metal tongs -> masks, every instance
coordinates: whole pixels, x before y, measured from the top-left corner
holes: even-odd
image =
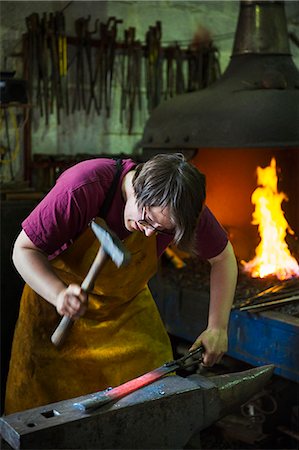
[[[113,388],[107,388],[106,390],[97,392],[88,396],[80,401],[73,404],[75,408],[86,412],[98,408],[107,403],[118,400],[127,395],[162,378],[166,375],[180,368],[186,368],[202,361],[202,355],[204,348],[202,345],[195,350],[188,353],[179,359],[167,362],[161,366],[134,379]],[[199,358],[186,364],[186,362],[195,355],[199,355]]]
[[[196,364],[200,364],[203,360],[203,356],[204,348],[202,345],[195,350],[191,352],[188,352],[187,354],[180,358],[176,360],[171,361],[164,364],[164,366],[169,367],[170,367],[174,366],[174,370],[178,368],[184,368],[184,369],[192,366]],[[195,359],[191,360],[190,362],[186,363],[189,359],[194,357],[194,356],[198,355],[199,356]]]

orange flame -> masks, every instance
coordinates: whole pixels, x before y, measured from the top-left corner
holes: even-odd
[[[287,196],[282,192],[278,192],[277,185],[276,161],[273,157],[270,165],[264,169],[260,167],[257,168],[257,180],[258,186],[252,195],[251,200],[255,207],[252,224],[258,225],[258,229],[261,240],[255,251],[255,256],[251,261],[247,262],[242,261],[245,271],[250,272],[252,277],[256,278],[258,277],[263,278],[269,275],[276,275],[278,279],[283,280],[299,275],[299,265],[295,258],[291,256],[289,249],[285,240],[287,233],[294,234],[294,231],[290,228],[282,210],[281,205],[284,200],[288,200]]]

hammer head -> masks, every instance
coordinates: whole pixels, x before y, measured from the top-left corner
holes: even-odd
[[[130,259],[131,255],[130,254],[116,234],[111,231],[104,228],[99,225],[93,220],[90,225],[93,231],[97,238],[100,242],[106,254],[110,257],[117,267],[119,267],[128,263]]]

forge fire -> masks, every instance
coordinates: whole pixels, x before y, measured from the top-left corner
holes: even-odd
[[[258,186],[253,193],[251,198],[252,202],[255,206],[255,210],[253,216],[252,224],[257,225],[260,237],[260,242],[255,251],[255,257],[248,262],[242,261],[243,269],[256,279],[258,277],[263,278],[269,275],[275,275],[280,280],[284,280],[299,276],[299,267],[298,263],[291,253],[286,242],[287,233],[294,235],[294,231],[292,230],[285,217],[282,207],[282,202],[288,200],[286,194],[278,191],[278,179],[276,167],[276,159],[272,158],[270,165],[265,168],[257,167],[257,182]]]

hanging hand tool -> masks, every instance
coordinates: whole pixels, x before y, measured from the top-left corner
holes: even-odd
[[[104,82],[106,69],[105,53],[106,41],[106,25],[100,22],[99,31],[99,45],[97,48],[96,60],[94,78],[93,78],[95,86],[97,86],[99,94],[98,110],[98,114],[100,114],[102,109],[103,101]]]
[[[29,98],[31,103],[34,104],[35,102],[39,105],[41,114],[43,114],[43,108],[41,92],[40,59],[40,52],[39,19],[39,15],[36,13],[32,13],[30,16],[26,17],[27,33],[28,34],[27,39],[28,46],[27,48],[28,66],[27,64],[28,72],[28,78]],[[36,90],[35,92],[34,85],[35,80],[36,82]]]
[[[99,82],[97,83],[99,88],[99,114],[101,111],[104,102],[106,111],[106,116],[109,117],[110,115],[111,86],[110,81],[112,84],[114,61],[114,51],[113,32],[111,35],[111,29],[109,32],[109,27],[111,22],[115,21],[115,17],[110,17],[106,24],[101,23],[99,29],[100,45],[97,53],[97,57],[94,80],[95,84],[99,73]],[[116,39],[116,26],[114,32]]]
[[[30,16],[25,18],[27,30],[27,32],[24,45],[23,68],[24,75],[28,82],[28,93],[29,101],[32,105],[33,97],[33,68],[34,60],[32,60],[33,50],[33,45],[31,29],[31,25]]]
[[[121,84],[122,88],[121,97],[121,111],[120,120],[123,124],[123,115],[127,115],[127,124],[128,134],[131,135],[134,122],[134,113],[137,100],[139,109],[141,111],[141,67],[142,49],[140,41],[135,41],[135,28],[131,27],[127,30],[125,30],[124,49],[121,72]]]
[[[49,97],[48,74],[48,32],[47,15],[48,14],[44,13],[41,20],[40,31],[40,43],[41,49],[40,60],[43,85],[43,99],[44,103],[45,121],[46,127],[49,123]]]
[[[176,43],[174,50],[174,56],[176,63],[176,87],[175,91],[177,96],[178,95],[183,94],[185,91],[184,73],[183,70],[183,60],[182,51],[179,45],[177,44]]]
[[[100,242],[101,246],[91,267],[87,275],[81,285],[81,287],[86,293],[93,289],[94,282],[101,269],[109,256],[118,268],[119,267],[128,263],[130,259],[130,255],[119,238],[113,233],[105,228],[103,228],[94,221],[92,221],[90,225],[95,235]],[[66,337],[66,333],[73,323],[73,321],[70,317],[64,316],[50,339],[55,346],[61,345]]]
[[[105,88],[104,90],[105,100],[106,116],[110,118],[111,108],[111,97],[114,67],[115,53],[116,45],[117,29],[117,25],[123,22],[122,20],[119,20],[114,17],[109,17],[107,24],[105,40],[105,53],[106,67],[104,83]]]
[[[147,73],[147,90],[148,108],[150,112],[160,103],[161,99],[161,94],[163,90],[163,85],[162,68],[163,62],[161,44],[161,39],[162,33],[161,22],[157,21],[155,27],[150,27],[146,35],[146,39],[147,67],[146,65]]]
[[[124,30],[124,40],[123,44],[124,46],[123,51],[121,55],[120,70],[120,78],[121,90],[120,111],[120,122],[122,125],[123,121],[123,117],[126,109],[127,97],[126,75],[127,60],[128,36],[128,30]]]
[[[56,112],[57,124],[60,125],[60,109],[62,106],[61,83],[60,77],[59,64],[58,45],[57,41],[56,20],[55,16],[50,12],[48,25],[50,40],[51,66],[51,92],[50,109],[52,114],[53,112],[55,102],[56,108]]]
[[[46,15],[45,13],[40,21],[39,16],[36,12],[26,18],[27,30],[27,44],[25,52],[26,56],[24,63],[25,73],[27,73],[29,96],[30,100],[33,105],[37,102],[40,112],[42,118],[45,115],[46,126],[48,123],[48,43],[48,35]]]
[[[182,52],[178,44],[174,45],[176,46],[171,46],[165,49],[164,53],[167,65],[166,88],[164,94],[165,99],[171,98],[175,95],[181,94],[185,92],[185,88],[183,68],[183,59]]]
[[[13,181],[14,179],[13,161],[15,158],[15,152],[13,152],[11,147],[10,130],[9,118],[14,117],[13,121],[16,134],[17,138],[17,129],[16,120],[11,110],[7,107],[1,108],[0,127],[0,131],[2,127],[2,114],[4,117],[5,129],[6,145],[4,146],[1,138],[0,161],[0,168],[2,169],[4,164],[9,164],[10,176],[10,181]],[[7,157],[6,155],[7,152]]]
[[[204,68],[203,59],[203,50],[200,48],[193,46],[195,45],[190,45],[188,48],[188,92],[198,91],[204,87],[203,72],[203,66]]]
[[[94,107],[96,112],[100,115],[100,110],[99,108],[95,90],[98,72],[98,65],[96,65],[95,71],[93,74],[92,51],[92,46],[91,44],[92,40],[91,36],[97,33],[98,25],[98,18],[95,22],[95,27],[93,31],[89,32],[87,26],[85,30],[86,34],[85,39],[85,46],[87,65],[89,75],[90,91],[90,95],[87,106],[86,113],[89,114],[91,109],[92,102],[94,102]]]
[[[42,54],[42,37],[39,16],[36,12],[32,16],[33,21],[32,26],[33,31],[35,40],[35,51],[34,58],[36,59],[37,67],[36,78],[37,82],[36,97],[37,104],[39,105],[41,117],[45,116],[44,115],[43,93],[44,94],[43,87],[44,89],[43,81],[44,73],[43,75]]]
[[[55,22],[57,45],[58,49],[59,71],[60,88],[59,92],[60,96],[60,106],[65,109],[67,116],[69,113],[68,84],[67,75],[68,70],[67,51],[67,39],[65,29],[65,18],[62,12],[57,12],[55,16]]]
[[[185,355],[179,359],[168,362],[156,369],[118,386],[114,388],[109,388],[103,391],[93,394],[87,399],[77,403],[74,403],[74,407],[82,411],[88,411],[99,407],[112,401],[116,401],[129,394],[160,379],[166,375],[173,372],[178,369],[182,368],[186,368],[197,363],[202,362],[202,354],[204,350],[202,345],[195,350]],[[189,364],[187,361],[190,359]],[[194,357],[197,357],[195,361]]]
[[[86,19],[81,17],[75,21],[75,27],[77,39],[76,65],[76,71],[75,90],[73,100],[72,109],[72,113],[74,113],[76,109],[79,111],[81,110],[81,105],[84,110],[86,109],[85,98],[84,72],[85,69],[84,64],[84,38],[86,34],[85,30],[86,28]]]
[[[164,94],[164,99],[167,100],[168,98],[172,98],[174,94],[174,79],[175,81],[174,72],[174,54],[173,47],[169,47],[165,50],[166,68],[166,86]]]

